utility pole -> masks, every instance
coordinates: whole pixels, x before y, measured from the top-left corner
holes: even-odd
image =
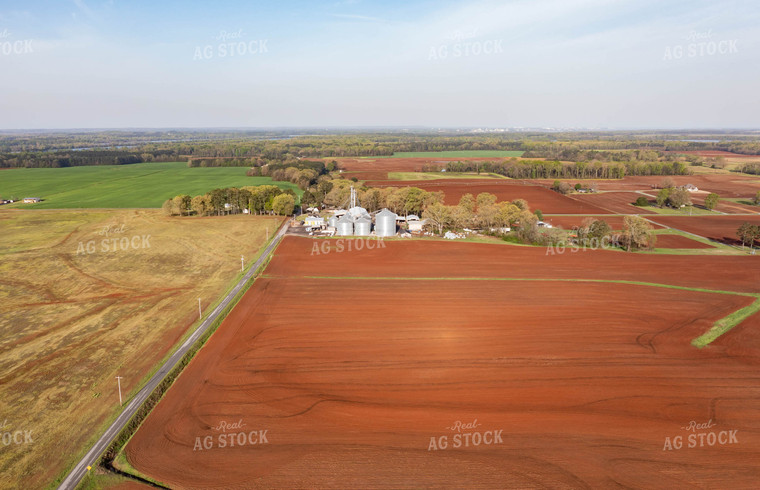
[[[199,316],[199,320],[202,319],[201,301],[201,298],[198,298]]]
[[[121,391],[120,380],[123,378],[119,376],[116,377],[118,383],[118,387],[119,395],[120,406],[122,406],[122,395]]]
[[[244,272],[244,257],[245,256],[241,255],[241,272]]]

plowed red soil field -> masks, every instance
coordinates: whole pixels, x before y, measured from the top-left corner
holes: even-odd
[[[451,158],[453,157],[430,158],[426,157],[416,158],[374,158],[338,158],[339,167],[347,174],[346,177],[355,177],[360,180],[387,180],[389,172],[415,172],[422,171],[423,166],[430,165],[445,167],[446,162],[465,161],[501,161],[508,160],[508,158],[493,158],[473,157]]]
[[[542,186],[521,184],[514,181],[490,179],[440,179],[442,180],[367,182],[368,185],[378,187],[393,187],[410,186],[417,187],[430,192],[443,191],[445,195],[445,203],[449,205],[457,204],[463,195],[469,193],[475,196],[480,193],[486,192],[496,195],[498,201],[512,201],[519,198],[527,200],[531,210],[540,209],[543,213],[558,214],[610,214],[610,212],[588,203],[572,199]]]
[[[703,288],[718,285],[758,290],[757,277],[734,277],[755,263],[753,257],[700,257],[701,280],[683,268],[683,257],[597,252],[545,257],[542,249],[481,244],[388,241],[385,248],[313,255],[311,240],[286,237],[270,265],[172,387],[127,446],[127,458],[140,471],[173,487],[212,488],[327,488],[484,487],[494,488],[582,487],[663,487],[708,486],[750,488],[756,484],[760,457],[760,383],[756,375],[760,360],[727,336],[701,351],[688,344],[716,321],[752,301],[747,297],[614,283],[498,280],[523,276],[563,278],[603,277],[695,281]],[[758,330],[751,323],[738,327],[743,342],[757,346]],[[687,437],[703,435],[704,447],[687,448]],[[686,430],[692,422],[710,425],[709,429]],[[679,435],[685,443],[680,449],[671,448]]]
[[[714,240],[729,244],[740,245],[741,243],[737,236],[737,231],[743,222],[747,222],[760,225],[760,216],[717,215],[719,216],[662,216],[652,217],[651,219],[667,226],[668,226]]]
[[[670,176],[670,178],[679,186],[691,183],[697,186],[700,190],[718,193],[721,197],[730,198],[752,198],[760,189],[760,177],[726,174],[706,175]],[[573,185],[578,182],[588,185],[596,183],[600,191],[634,191],[638,190],[653,191],[652,186],[659,186],[667,176],[630,176],[622,179],[600,180],[588,180],[580,181],[571,179],[566,181]],[[553,180],[542,179],[533,181],[548,188],[553,184]]]
[[[591,194],[573,194],[570,198],[586,203],[591,204],[614,213],[625,214],[655,214],[654,212],[632,205],[638,197],[642,197],[642,194],[631,192],[602,192]]]
[[[712,245],[697,241],[681,235],[657,235],[655,248],[674,249],[705,249],[714,248]]]

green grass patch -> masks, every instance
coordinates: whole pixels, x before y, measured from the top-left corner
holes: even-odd
[[[710,330],[704,334],[692,340],[691,344],[700,349],[706,346],[754,314],[760,311],[760,295],[757,295],[758,299],[750,305],[744,308],[740,309],[725,317],[717,321]]]
[[[16,204],[4,206],[32,209],[94,208],[160,208],[165,200],[181,194],[200,195],[217,188],[263,185],[276,185],[283,189],[292,189],[300,197],[303,192],[296,185],[288,182],[275,182],[269,177],[246,177],[247,167],[212,167],[188,168],[185,162],[163,162],[123,165],[52,168],[10,169],[0,171],[0,197],[9,198],[40,197],[44,201],[34,204]]]
[[[657,206],[642,206],[640,209],[651,211],[658,214],[665,215],[690,216],[707,215],[720,215],[721,213],[694,206],[692,206],[691,212],[688,207],[679,209],[667,207],[661,208]]]
[[[522,157],[524,151],[481,150],[463,150],[461,151],[442,151],[412,152],[396,152],[391,156],[381,156],[365,157],[370,159],[387,158],[464,158],[471,157],[494,158]]]

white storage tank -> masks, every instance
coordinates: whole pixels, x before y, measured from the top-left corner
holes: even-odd
[[[353,235],[354,231],[353,226],[353,221],[350,216],[351,215],[346,214],[337,221],[336,228],[336,236],[349,236]]]
[[[354,223],[354,234],[357,236],[369,236],[371,229],[371,220],[363,217],[358,219]]]
[[[396,214],[386,209],[384,209],[376,215],[375,229],[377,237],[386,237],[395,236],[396,232],[396,221],[397,217]]]

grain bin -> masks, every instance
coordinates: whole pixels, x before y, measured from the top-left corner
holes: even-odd
[[[386,209],[384,209],[376,215],[376,221],[375,225],[376,235],[379,237],[385,237],[394,236],[396,233],[396,221],[397,217],[396,214]]]
[[[336,234],[338,236],[349,236],[353,235],[353,221],[350,216],[351,215],[346,214],[337,221],[336,228],[337,229]]]
[[[354,234],[357,236],[369,236],[371,229],[371,220],[367,218],[362,217],[357,219],[354,223]]]
[[[335,216],[333,216],[329,218],[328,223],[329,226],[334,228],[338,228],[337,227],[338,218]]]

